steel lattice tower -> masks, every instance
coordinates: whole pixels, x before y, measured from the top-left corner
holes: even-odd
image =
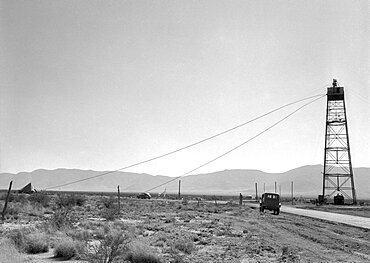
[[[326,124],[325,149],[323,177],[323,198],[330,199],[334,198],[334,194],[341,195],[344,197],[346,203],[356,204],[356,197],[351,159],[346,111],[344,93],[344,87],[337,87],[337,82],[334,78],[332,87],[327,88],[327,101]]]

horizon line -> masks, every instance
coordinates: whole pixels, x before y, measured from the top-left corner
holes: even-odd
[[[186,176],[197,175],[215,173],[225,171],[246,170],[251,170],[258,171],[270,174],[279,174],[284,173],[300,168],[308,166],[323,166],[323,164],[309,164],[301,166],[300,166],[286,170],[282,172],[266,172],[260,169],[252,168],[229,168],[221,170],[218,170],[210,172],[206,172],[188,175]],[[42,170],[46,171],[67,170],[92,171],[90,172],[112,172],[116,170],[98,170],[88,169],[74,168],[70,168],[58,167],[60,168],[48,169],[44,168],[40,168],[30,171],[23,171],[14,173],[12,172],[0,172],[0,174],[8,174],[17,175],[23,173],[33,173],[33,172]],[[137,174],[145,174],[153,176],[162,176],[171,177],[175,177],[177,176],[172,176],[160,174],[153,174],[145,172],[140,172],[120,171],[115,171],[118,172]],[[370,167],[360,166],[358,167],[353,167],[353,169],[366,168],[370,168]]]

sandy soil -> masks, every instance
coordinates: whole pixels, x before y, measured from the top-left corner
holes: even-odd
[[[87,261],[74,260],[70,260],[64,261],[66,260],[54,258],[54,253],[52,248],[49,252],[45,253],[38,254],[32,255],[24,255],[24,262],[27,263],[40,263],[59,262],[78,263],[83,263]]]

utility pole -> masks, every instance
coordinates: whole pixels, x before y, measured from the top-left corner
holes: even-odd
[[[256,182],[255,185],[255,199],[258,200],[258,186]]]
[[[180,201],[181,197],[181,180],[179,180],[178,193],[178,198]]]
[[[294,200],[293,187],[293,181],[291,181],[291,200],[293,206],[294,204]]]
[[[274,188],[276,194],[277,192],[277,182],[275,180],[275,187]]]
[[[120,214],[120,189],[119,184],[117,188],[118,190],[118,211]]]
[[[264,194],[266,191],[265,184],[264,182],[263,186],[264,192],[263,190]]]
[[[281,184],[279,184],[279,194],[281,197]]]

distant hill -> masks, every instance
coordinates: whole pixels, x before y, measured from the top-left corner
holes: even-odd
[[[255,191],[255,183],[258,183],[259,193],[262,193],[265,184],[266,191],[274,191],[274,182],[277,181],[278,189],[281,184],[282,195],[290,196],[291,181],[294,181],[294,188],[295,196],[316,196],[321,193],[322,185],[322,165],[312,165],[301,167],[282,173],[268,173],[257,170],[227,170],[204,174],[191,175],[181,178],[181,187],[182,193],[196,193],[222,195],[237,195],[241,192],[245,195],[249,194],[254,195]],[[54,190],[77,191],[116,191],[118,184],[122,192],[138,192],[145,191],[168,181],[174,178],[165,176],[122,172],[116,172],[114,173],[59,188],[52,189]],[[11,179],[13,181],[13,189],[19,189],[31,181],[36,189],[42,190],[46,188],[105,173],[100,171],[68,169],[45,170],[41,169],[30,172],[22,172],[17,174],[3,173],[0,174],[0,189],[6,189]],[[354,177],[358,198],[370,198],[370,168],[354,168]],[[178,187],[178,180],[173,181],[152,191],[156,193],[161,192],[166,188],[168,193],[172,192],[176,194]]]

